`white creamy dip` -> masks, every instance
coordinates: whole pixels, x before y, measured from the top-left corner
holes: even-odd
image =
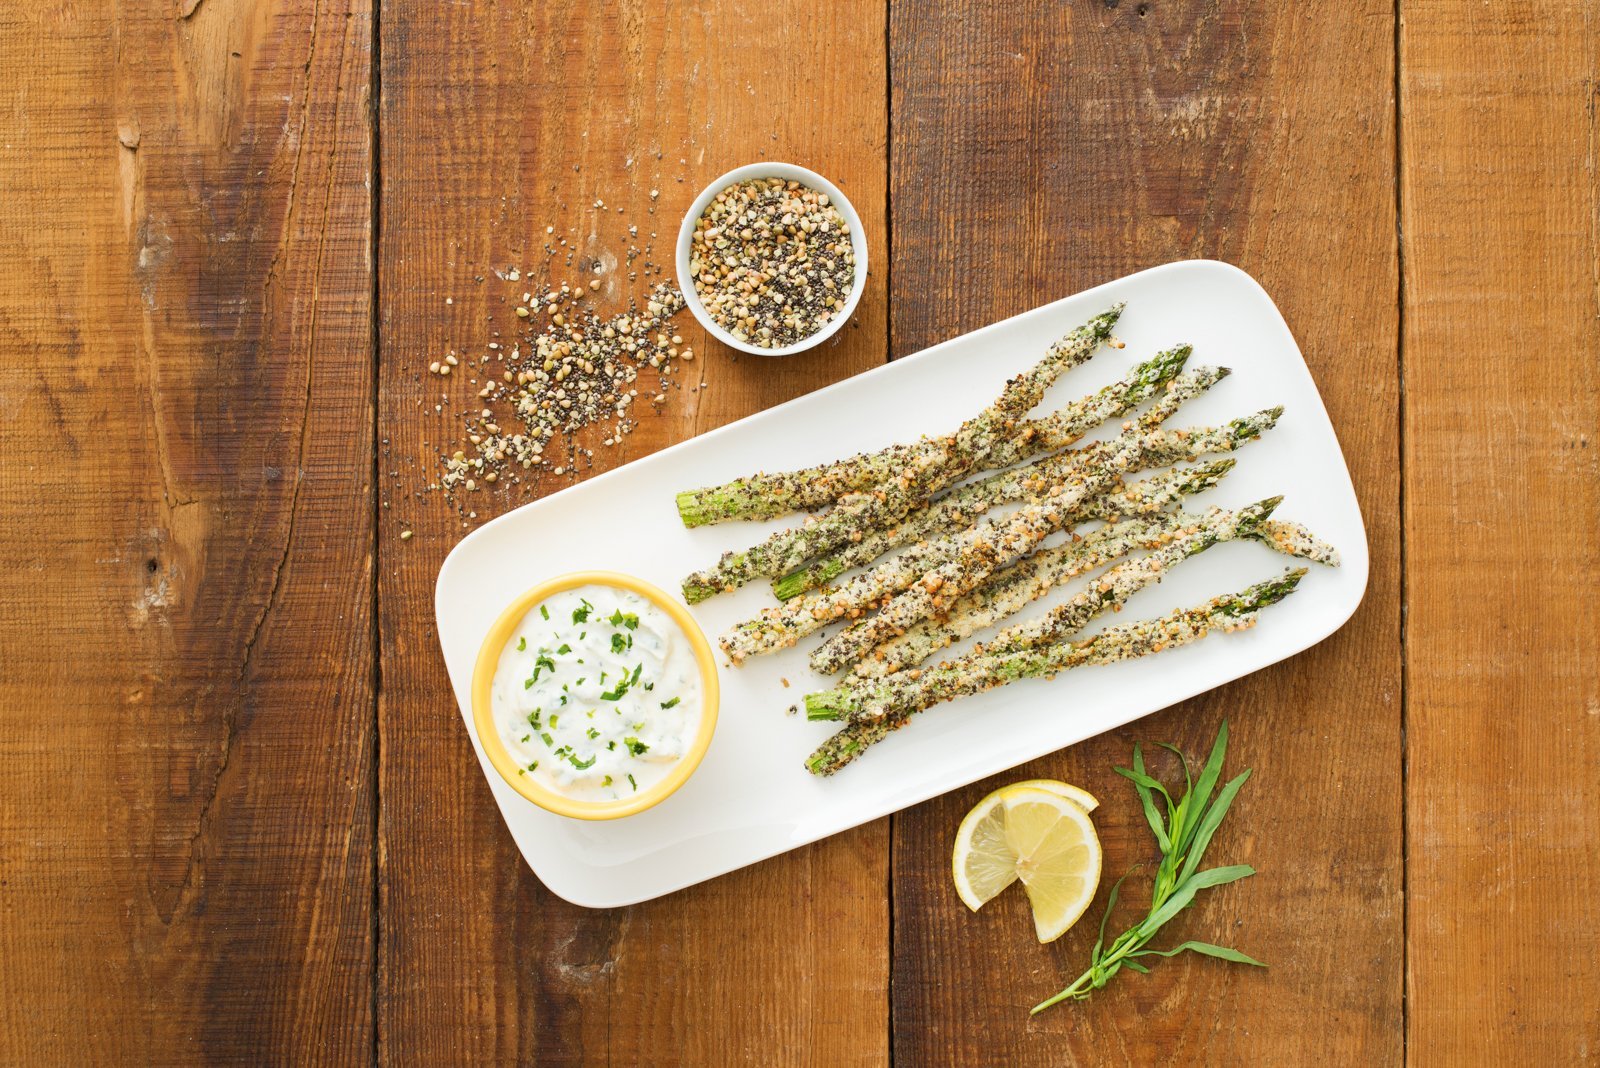
[[[629,798],[659,782],[692,745],[701,721],[703,706],[702,680],[691,642],[669,615],[649,599],[630,590],[604,585],[587,585],[551,596],[524,615],[502,651],[492,685],[490,706],[504,746],[522,774],[573,800],[602,802]]]

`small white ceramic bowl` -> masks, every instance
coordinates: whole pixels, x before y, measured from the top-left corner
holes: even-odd
[[[868,251],[864,227],[852,203],[835,185],[809,169],[791,164],[773,161],[745,165],[723,174],[708,185],[693,202],[681,224],[676,249],[676,271],[678,283],[689,310],[713,338],[736,350],[762,356],[783,356],[807,350],[823,342],[839,330],[854,312],[864,291],[868,274]],[[854,285],[841,312],[815,333],[792,345],[780,348],[762,348],[738,340],[714,322],[699,300],[690,271],[690,255],[695,224],[717,193],[736,182],[763,177],[775,177],[796,181],[828,196],[850,227],[855,263]]]

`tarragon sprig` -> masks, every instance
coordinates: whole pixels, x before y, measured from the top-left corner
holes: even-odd
[[[1255,874],[1249,865],[1232,865],[1198,871],[1201,858],[1240,788],[1250,775],[1248,769],[1224,785],[1213,802],[1211,795],[1220,776],[1228,738],[1227,726],[1224,722],[1198,781],[1191,781],[1188,763],[1174,746],[1163,745],[1178,755],[1184,771],[1185,791],[1176,803],[1163,785],[1146,772],[1139,745],[1134,745],[1133,768],[1114,768],[1134,783],[1146,817],[1162,852],[1148,916],[1105,946],[1106,925],[1117,903],[1120,886],[1137,867],[1124,874],[1112,887],[1088,969],[1069,986],[1031,1009],[1033,1015],[1068,998],[1083,1000],[1102,987],[1124,967],[1143,974],[1149,970],[1138,958],[1153,956],[1169,957],[1188,951],[1235,962],[1265,967],[1261,962],[1235,950],[1199,941],[1187,941],[1164,951],[1146,948],[1162,927],[1192,903],[1200,890],[1229,883]],[[1154,800],[1158,792],[1164,801],[1165,818]]]

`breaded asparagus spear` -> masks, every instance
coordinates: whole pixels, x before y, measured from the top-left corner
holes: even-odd
[[[1067,479],[1052,486],[1048,502],[1028,505],[993,526],[994,537],[977,537],[971,551],[928,572],[916,583],[890,598],[875,615],[861,620],[825,641],[809,658],[813,669],[823,673],[838,672],[876,647],[986,582],[999,568],[1025,554],[1061,526],[1070,509],[1088,497],[1108,491],[1124,471],[1131,468],[1142,453],[1146,438],[1137,424],[1106,444],[1105,456],[1079,479]],[[1271,409],[1229,424],[1236,432],[1253,437],[1274,424],[1282,409]],[[1157,410],[1144,417],[1148,421],[1162,414]]]
[[[980,552],[979,546],[993,538],[1000,527],[989,523],[921,543],[834,588],[819,591],[764,610],[759,617],[738,625],[720,638],[721,647],[735,660],[785,648],[832,622],[847,618],[857,619],[884,598],[905,589],[943,565]],[[1116,467],[1109,441],[1079,451],[1084,462],[1054,486],[1073,485],[1074,492],[1047,499],[1061,508],[1060,526],[1070,522],[1093,493],[1106,491],[1123,469]],[[1151,431],[1143,437],[1144,446],[1171,441],[1195,450],[1194,454],[1230,450],[1270,429],[1282,409],[1270,409],[1211,431]]]
[[[1200,517],[1158,511],[1185,494],[1201,492],[1214,486],[1235,463],[1230,460],[1158,476],[1088,503],[1080,512],[1098,513],[1091,517],[1110,520],[1106,526],[1048,549],[1042,549],[1002,569],[989,582],[956,601],[942,616],[928,619],[882,645],[854,665],[857,676],[880,676],[913,667],[933,654],[996,623],[1080,575],[1121,558],[1135,549],[1157,549],[1183,530],[1200,525]],[[1117,509],[1137,517],[1119,519]]]
[[[975,662],[942,665],[901,682],[886,682],[870,697],[849,686],[806,697],[808,718],[829,721],[859,716],[817,748],[805,763],[813,774],[830,775],[849,764],[871,746],[910,721],[915,712],[943,701],[990,689],[1018,679],[1045,676],[1078,667],[1116,663],[1198,641],[1215,628],[1234,630],[1253,626],[1260,610],[1288,596],[1307,572],[1302,568],[1193,608],[1180,609],[1163,616],[1114,627],[1079,642],[1060,642],[1003,656],[982,658]],[[875,701],[885,712],[876,718],[861,714]]]
[[[770,518],[786,513],[823,507],[852,493],[871,491],[893,480],[898,474],[932,460],[936,461],[950,441],[979,426],[997,420],[1015,425],[1042,397],[1049,385],[1064,371],[1086,359],[1107,339],[1123,308],[1120,303],[1071,331],[1054,345],[1044,359],[1026,373],[1008,382],[994,404],[949,436],[890,446],[884,449],[809,468],[774,474],[759,474],[717,486],[680,492],[676,500],[682,521],[689,527],[728,520]]]
[[[1196,528],[1205,517],[1179,511],[1115,521],[1077,540],[1034,553],[999,573],[987,584],[958,601],[943,618],[925,620],[881,646],[854,665],[855,675],[876,677],[913,668],[937,652],[1005,619],[1056,587],[1138,549],[1157,549],[1184,530]],[[1264,519],[1240,529],[1232,536],[1256,540],[1287,554],[1337,565],[1337,553],[1296,525]],[[1274,526],[1298,533],[1294,538],[1274,538],[1268,531]],[[986,648],[992,653],[1003,639],[998,638]]]
[[[789,646],[835,619],[857,616],[883,596],[896,592],[948,557],[953,543],[946,539],[920,544],[871,572],[856,576],[838,589],[824,591],[764,611],[762,617],[742,624],[722,639],[722,646],[737,659]],[[1169,472],[1081,503],[1067,521],[1068,527],[1092,519],[1108,519],[1129,512],[1153,511],[1182,492],[1197,492],[1214,484],[1237,462],[1230,459],[1179,472]],[[1086,558],[1095,559],[1110,536],[1097,531],[1075,545],[1082,545]],[[1114,534],[1144,530],[1123,525]],[[1066,554],[1074,545],[1067,545],[1048,552]],[[1077,572],[1100,565],[1092,562]]]
[[[1283,497],[1275,496],[1232,511],[1213,509],[1193,524],[1171,531],[1168,542],[1145,557],[1123,562],[1090,583],[1089,587],[1041,618],[1012,625],[981,646],[978,654],[996,656],[1050,644],[1070,637],[1103,612],[1118,610],[1134,594],[1163,578],[1171,568],[1221,542],[1245,536],[1271,515]]]
[[[898,546],[972,527],[991,507],[1021,500],[1084,461],[1087,449],[1053,455],[955,489],[943,498],[912,510],[898,523],[866,532],[829,555],[773,581],[774,594],[783,601],[824,585],[846,571],[867,564]],[[1181,433],[1154,439],[1136,466],[1142,468],[1160,467],[1238,446],[1227,427],[1188,432],[1207,436],[1190,442]],[[1192,396],[1227,376],[1228,368],[1201,368],[1184,376],[1188,383],[1182,396]]]
[[[911,509],[986,463],[988,456],[997,446],[1008,441],[1020,420],[1061,372],[1091,357],[1108,334],[1116,309],[1077,329],[1055,345],[1048,356],[1028,372],[1008,382],[999,399],[950,437],[934,443],[938,446],[869,491],[849,493],[832,510],[793,529],[779,532],[745,551],[725,553],[715,566],[687,577],[682,586],[685,599],[694,604],[719,592],[729,591],[758,576],[777,576],[803,564],[806,559],[829,551],[874,528],[892,523]]]

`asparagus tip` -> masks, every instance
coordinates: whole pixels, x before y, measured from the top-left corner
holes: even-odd
[[[1093,317],[1086,326],[1087,332],[1101,339],[1108,337],[1112,328],[1118,320],[1125,307],[1125,302],[1117,302],[1105,311]]]
[[[1308,572],[1307,568],[1303,567],[1287,571],[1284,575],[1255,584],[1244,591],[1223,609],[1224,614],[1232,616],[1243,616],[1252,614],[1259,609],[1276,603],[1291,594]]]
[[[1158,385],[1180,372],[1193,350],[1193,346],[1186,344],[1180,344],[1172,349],[1161,352],[1138,366],[1135,372],[1135,380],[1142,385]]]
[[[1238,461],[1232,458],[1226,458],[1186,469],[1179,473],[1188,475],[1181,488],[1182,493],[1198,493],[1213,486],[1232,470]]]
[[[1256,531],[1272,514],[1284,497],[1279,495],[1262,500],[1246,506],[1237,512],[1235,536],[1248,536]]]

